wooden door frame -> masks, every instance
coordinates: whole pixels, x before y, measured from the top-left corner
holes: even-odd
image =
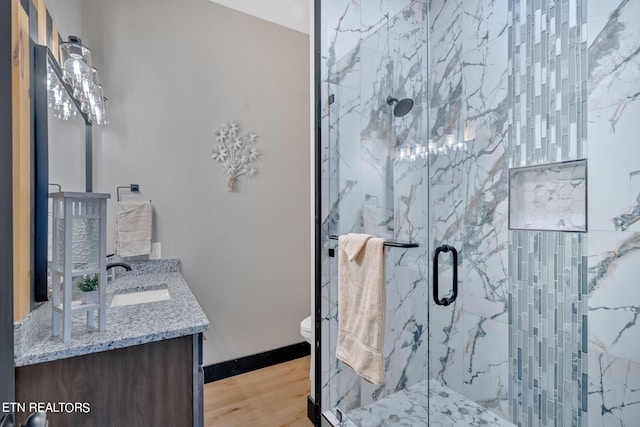
[[[12,68],[12,56],[11,35],[12,25],[11,0],[0,0],[0,201],[0,257],[0,402],[13,402],[15,397],[15,380],[13,322],[13,243],[12,194]]]

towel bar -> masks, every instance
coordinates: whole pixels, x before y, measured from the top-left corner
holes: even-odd
[[[120,192],[119,194],[120,189],[128,189],[132,192],[139,192],[139,185],[137,184],[131,184],[127,186],[121,186],[117,187],[117,200],[119,203],[120,199]]]
[[[384,241],[384,246],[392,247],[405,248],[414,248],[419,247],[419,244],[414,242],[406,242],[388,241]],[[338,235],[329,235],[329,239],[334,240],[338,240]]]

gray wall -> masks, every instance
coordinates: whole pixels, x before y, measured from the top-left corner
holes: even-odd
[[[12,142],[11,51],[11,0],[0,0],[0,198],[6,202],[0,205],[0,402],[10,402],[14,400],[13,306],[13,272],[12,203],[5,203],[12,198]]]
[[[141,195],[126,197],[152,200],[155,210],[154,240],[162,243],[162,257],[180,257],[185,278],[211,321],[205,344],[205,365],[301,342],[298,323],[309,314],[310,241],[309,232],[309,45],[308,36],[203,0],[115,1],[105,2],[94,0],[84,3],[85,41],[92,49],[110,105],[111,125],[95,130],[95,191],[114,193],[117,186],[140,183]],[[254,131],[258,136],[257,147],[262,155],[256,165],[260,171],[254,179],[241,179],[238,193],[227,192],[225,171],[211,157],[217,128],[226,120],[237,120],[243,131]],[[115,202],[109,202],[109,224],[113,225]],[[113,227],[109,228],[108,252],[112,246]]]
[[[63,40],[67,40],[68,35],[76,35],[82,37],[84,34],[83,7],[83,0],[45,0],[45,3],[50,14],[58,29],[58,31]]]

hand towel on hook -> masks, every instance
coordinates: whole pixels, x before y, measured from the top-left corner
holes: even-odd
[[[152,206],[150,201],[145,202],[119,202],[115,228],[115,251],[118,256],[123,257],[129,257],[149,254],[151,250],[152,226]]]
[[[382,384],[384,372],[384,359],[382,354],[386,305],[386,293],[384,239],[365,234],[348,234],[339,236],[338,242],[339,256],[338,279],[338,334],[336,356],[352,368],[365,380],[374,384]]]

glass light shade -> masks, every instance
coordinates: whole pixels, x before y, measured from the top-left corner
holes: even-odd
[[[67,82],[72,83],[81,81],[83,79],[92,79],[92,67],[91,54],[88,48],[82,45],[80,39],[75,37],[70,36],[68,42],[60,43],[60,57],[62,66],[64,73],[64,78]]]
[[[87,115],[90,122],[101,125],[108,124],[107,107],[106,99],[103,94],[101,85],[99,84],[98,71],[92,67],[91,54],[88,48],[83,45],[81,40],[75,36],[69,36],[69,41],[60,44],[60,58],[64,83],[55,80],[55,73],[48,75],[49,99],[49,107],[54,109],[56,117],[66,120],[77,115],[77,111],[74,107],[74,101],[79,101],[80,110]],[[67,94],[68,85],[72,89],[71,94]]]
[[[92,67],[91,75],[91,79],[86,79],[82,80],[81,84],[82,94],[77,98],[82,99],[94,97],[98,95],[98,85],[99,87],[98,73],[96,69]]]
[[[48,107],[54,109],[62,105],[63,100],[63,96],[66,95],[66,91],[63,87],[53,69],[48,65],[47,70],[47,89]]]
[[[51,66],[47,63],[47,89],[51,89],[54,84],[58,82],[58,78]]]
[[[103,95],[103,90],[101,85],[98,85],[98,94],[95,96],[93,96],[89,99],[90,111],[89,115],[92,122],[99,125],[103,125],[108,124],[107,108],[107,104],[106,99]]]
[[[54,82],[49,88],[48,93],[48,107],[54,109],[60,107],[63,103],[66,97],[68,97],[66,91],[58,81]]]
[[[68,120],[77,116],[78,112],[76,107],[71,100],[67,97],[59,107],[54,110],[54,117],[64,120]]]
[[[106,97],[103,97],[101,115],[96,117],[96,121],[95,123],[99,125],[108,125],[109,123],[108,105],[108,101]]]

